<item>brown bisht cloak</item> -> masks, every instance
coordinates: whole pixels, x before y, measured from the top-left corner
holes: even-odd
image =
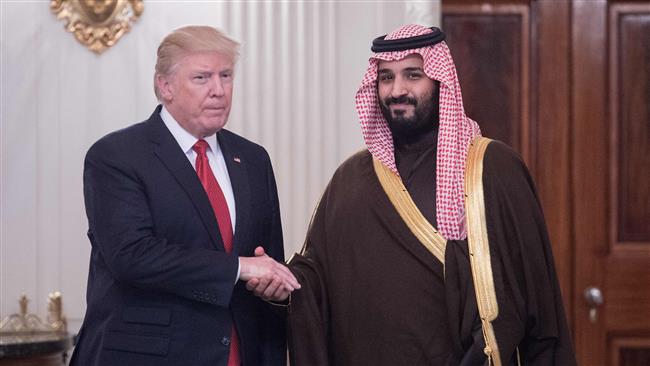
[[[373,168],[372,157],[367,150],[351,157],[339,167],[325,191],[313,217],[302,255],[294,255],[289,266],[303,287],[293,293],[289,316],[289,343],[291,364],[299,366],[336,365],[481,365],[487,362],[483,352],[484,344],[473,285],[466,241],[447,241],[444,265],[431,254],[409,230],[384,192]],[[492,142],[485,153],[483,181],[490,252],[499,312],[493,323],[503,364],[517,364],[517,346],[522,365],[575,365],[575,360],[543,216],[531,178],[519,156],[502,143]]]

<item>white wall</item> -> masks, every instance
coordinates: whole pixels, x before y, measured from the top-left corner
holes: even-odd
[[[147,118],[157,104],[151,87],[157,43],[172,29],[185,24],[209,24],[221,29],[242,43],[242,56],[237,70],[233,110],[227,127],[267,147],[273,161],[279,188],[287,256],[300,249],[312,210],[333,171],[343,159],[363,147],[354,107],[354,94],[366,68],[371,39],[407,22],[435,25],[439,23],[439,0],[412,2],[325,1],[319,2],[163,2],[145,1],[144,13],[133,29],[112,48],[98,56],[81,46],[49,10],[49,1],[0,1],[1,22],[0,143],[0,318],[18,311],[17,299],[23,292],[32,300],[30,310],[44,316],[48,291],[61,290],[64,297],[64,309],[73,331],[77,329],[85,311],[85,294],[89,247],[85,234],[87,228],[82,195],[82,168],[85,151],[98,138],[109,132]]]

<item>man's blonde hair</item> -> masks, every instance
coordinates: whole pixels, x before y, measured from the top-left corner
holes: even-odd
[[[206,26],[184,26],[173,31],[164,38],[158,47],[154,78],[154,90],[157,98],[160,100],[161,98],[156,81],[158,75],[167,76],[173,72],[180,59],[188,54],[196,52],[216,52],[230,59],[234,65],[239,57],[239,48],[240,44],[227,36],[222,32],[212,27]]]

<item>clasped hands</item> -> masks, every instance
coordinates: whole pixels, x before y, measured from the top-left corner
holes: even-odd
[[[286,300],[291,292],[302,287],[288,268],[267,255],[262,247],[256,247],[254,257],[240,257],[240,280],[246,281],[246,288],[257,296],[268,301],[282,301]]]

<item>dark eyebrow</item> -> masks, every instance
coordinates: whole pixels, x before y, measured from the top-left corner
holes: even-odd
[[[392,70],[388,69],[380,69],[379,68],[378,73],[392,73]]]
[[[419,71],[424,72],[422,67],[409,67],[407,68],[406,68],[402,71],[408,72]]]

